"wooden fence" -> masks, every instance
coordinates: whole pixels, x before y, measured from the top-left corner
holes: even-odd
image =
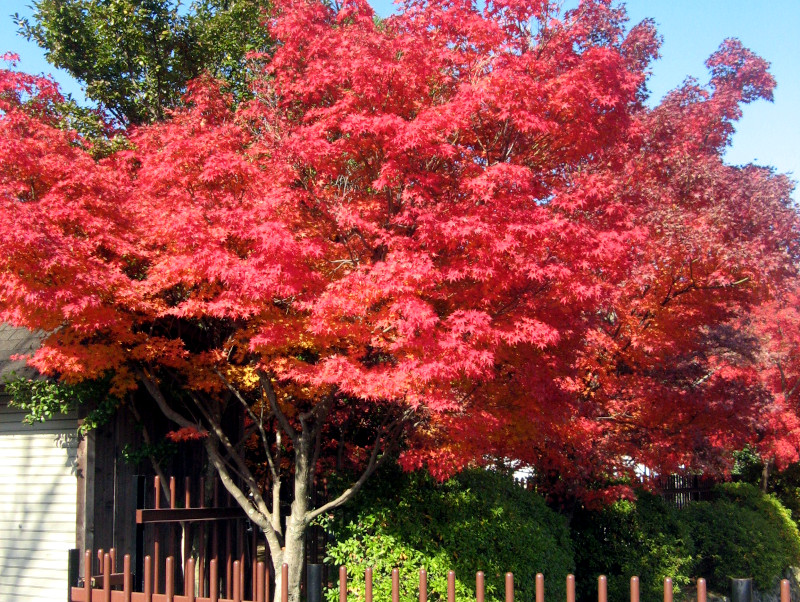
[[[85,555],[86,577],[82,586],[72,587],[70,591],[70,602],[270,602],[270,582],[268,570],[264,562],[258,562],[254,577],[254,597],[244,598],[244,573],[238,560],[233,563],[233,589],[231,597],[220,597],[220,577],[216,559],[210,562],[209,589],[206,595],[198,595],[198,577],[194,560],[187,560],[181,592],[177,594],[173,557],[166,558],[166,580],[164,593],[155,593],[153,587],[153,563],[150,556],[145,557],[143,587],[141,592],[133,591],[133,578],[129,554],[124,557],[122,573],[116,573],[116,559],[113,553],[102,553],[102,574],[95,576],[91,574],[93,555],[89,550]],[[348,582],[346,566],[339,569],[339,602],[347,602]],[[428,602],[427,573],[423,568],[419,574],[419,602]],[[544,574],[538,573],[535,579],[535,602],[545,602]],[[288,565],[283,564],[281,568],[281,602],[288,602]],[[367,567],[365,581],[365,602],[373,602],[373,570]],[[393,569],[391,577],[391,602],[399,602],[399,569]],[[508,572],[505,577],[505,602],[514,602],[514,575]],[[485,602],[484,573],[479,571],[476,575],[476,602]],[[576,591],[574,574],[566,577],[566,602],[576,602]],[[598,602],[608,602],[607,577],[599,576],[597,586]],[[640,602],[640,578],[633,576],[630,581],[630,602]],[[447,602],[455,602],[455,571],[449,571],[447,577]],[[663,602],[673,602],[673,584],[669,577],[664,580]],[[780,602],[791,602],[789,580],[782,580],[780,587]],[[697,579],[697,602],[707,602],[706,583],[704,579]]]
[[[138,485],[136,520],[136,548],[133,557],[134,587],[142,591],[145,554],[152,556],[154,593],[163,593],[166,574],[163,558],[169,556],[175,557],[172,576],[176,583],[181,581],[183,572],[189,558],[194,558],[198,574],[198,595],[207,595],[211,560],[216,560],[222,584],[221,591],[227,598],[232,598],[234,581],[233,572],[234,562],[238,560],[242,572],[249,577],[256,574],[256,564],[259,559],[264,561],[274,581],[274,569],[270,561],[265,537],[258,527],[249,521],[245,513],[217,480],[206,490],[206,480],[185,479],[181,491],[175,479],[170,476],[167,487],[163,487],[158,476],[149,483],[142,477]],[[327,534],[319,525],[312,525],[307,530],[305,564],[321,562],[327,543]],[[242,594],[254,596],[255,577],[246,579]],[[318,497],[324,495],[318,487],[312,490],[312,503],[316,504]],[[328,582],[328,567],[323,565],[323,582]],[[289,510],[289,501],[282,502],[284,513]]]
[[[674,474],[659,478],[658,485],[661,496],[669,503],[678,508],[682,508],[694,501],[706,501],[711,499],[712,492],[715,482],[713,479],[705,478],[700,475],[684,475]]]
[[[237,581],[233,576],[234,563],[238,561],[241,573],[254,576],[245,584],[245,590],[252,595],[254,591],[260,532],[250,523],[241,507],[234,503],[229,494],[216,481],[211,489],[210,504],[206,504],[207,494],[204,478],[195,483],[186,477],[179,497],[176,479],[170,478],[167,488],[163,488],[159,477],[155,477],[149,491],[140,492],[136,520],[137,530],[134,574],[136,578],[135,588],[143,591],[145,573],[144,561],[146,553],[152,557],[152,587],[154,593],[164,593],[167,579],[177,583],[182,581],[184,572],[191,558],[197,569],[198,595],[206,595],[209,589],[211,561],[215,560],[223,594],[230,599]],[[172,557],[176,560],[169,566],[161,562],[164,557]],[[99,565],[101,573],[104,565],[101,560]],[[167,496],[162,489],[167,489]]]

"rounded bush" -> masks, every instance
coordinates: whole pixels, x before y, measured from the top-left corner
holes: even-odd
[[[746,483],[728,483],[715,487],[715,500],[708,502],[697,502],[688,506],[684,511],[695,541],[697,557],[696,573],[707,578],[710,588],[725,593],[730,590],[730,578],[753,578],[756,589],[767,590],[787,567],[797,565],[800,560],[800,534],[788,511],[773,495],[763,494],[758,488]]]
[[[602,574],[608,577],[609,600],[629,600],[630,578],[637,575],[640,579],[640,595],[643,602],[658,602],[663,599],[663,584],[665,576],[672,578],[676,595],[690,582],[693,560],[693,547],[691,534],[676,509],[657,496],[641,491],[636,501],[619,501],[607,508],[597,511],[580,510],[575,513],[572,524],[576,553],[576,582],[579,600],[590,601],[597,599],[597,577]]]
[[[391,570],[398,567],[400,575],[400,601],[413,602],[418,599],[419,569],[428,571],[428,592],[430,601],[446,600],[447,571],[453,569],[456,574],[456,599],[475,599],[475,575],[478,570],[484,571],[487,602],[504,600],[504,574],[509,571],[514,573],[517,600],[532,600],[537,572],[545,574],[548,598],[564,599],[566,575],[574,569],[573,552],[566,520],[548,508],[541,497],[514,484],[510,477],[488,471],[471,470],[440,484],[425,473],[403,473],[393,468],[359,494],[344,514],[345,519],[329,525],[336,542],[328,548],[328,563],[347,566],[349,599],[363,601],[365,569],[373,566],[375,599],[390,600]],[[337,600],[337,589],[327,591],[328,601]]]

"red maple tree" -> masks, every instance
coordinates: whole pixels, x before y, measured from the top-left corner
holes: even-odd
[[[274,563],[289,562],[291,599],[297,599],[305,529],[314,518],[349,500],[380,462],[401,447],[405,467],[426,465],[441,478],[469,463],[507,457],[532,465],[553,494],[595,500],[625,493],[608,483],[641,462],[664,471],[679,465],[715,467],[728,450],[752,439],[776,400],[754,371],[747,341],[737,338],[735,325],[795,269],[797,226],[787,180],[759,167],[727,167],[720,158],[743,102],[770,97],[773,83],[764,61],[730,40],[708,62],[712,77],[707,87],[690,81],[652,110],[644,105],[648,64],[657,55],[658,37],[649,21],[627,30],[623,9],[595,0],[559,16],[549,2],[501,0],[478,7],[470,2],[408,1],[399,14],[380,22],[363,0],[346,1],[337,11],[319,1],[279,1],[269,27],[279,46],[254,86],[254,100],[235,109],[212,80],[194,81],[182,109],[165,122],[125,132],[128,148],[95,160],[86,141],[59,126],[48,83],[7,71],[0,78],[0,236],[0,319],[51,333],[29,362],[43,372],[73,382],[110,375],[115,393],[145,388],[181,435],[200,437],[225,486],[265,533]],[[350,488],[317,509],[308,505],[320,458],[334,448],[349,450],[363,471]],[[221,416],[231,406],[240,406],[265,462],[261,472],[247,463]],[[281,482],[292,487],[294,502],[284,522],[279,504]]]

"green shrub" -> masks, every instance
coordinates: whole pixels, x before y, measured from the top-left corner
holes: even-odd
[[[769,473],[768,483],[768,492],[774,494],[785,508],[791,512],[792,519],[796,522],[800,521],[800,463],[795,462],[778,470],[772,467]],[[758,487],[763,485],[764,462],[760,455],[750,446],[733,454],[735,461],[732,476],[734,481],[746,482]]]
[[[708,580],[709,587],[721,592],[730,591],[729,578],[753,577],[756,588],[764,590],[772,586],[775,579],[789,566],[796,565],[800,559],[800,536],[788,510],[772,495],[763,494],[755,487],[746,483],[728,483],[715,487],[715,501],[693,503],[683,511],[694,537],[698,559],[696,572]]]
[[[629,599],[630,576],[639,576],[641,600],[656,602],[663,599],[663,582],[665,577],[672,577],[676,594],[689,583],[693,561],[692,555],[693,549],[691,534],[680,518],[679,511],[665,502],[660,497],[641,491],[636,502],[620,501],[601,511],[579,511],[575,513],[572,524],[577,566],[576,583],[579,599],[587,601],[596,600],[597,577],[602,574],[608,577],[609,600],[620,601]]]
[[[404,602],[416,601],[420,567],[427,569],[429,600],[446,600],[447,570],[456,571],[456,599],[475,599],[475,571],[485,571],[486,600],[502,600],[504,595],[504,575],[508,571],[514,572],[517,600],[532,600],[536,572],[545,573],[548,596],[563,600],[566,575],[574,569],[573,554],[565,518],[547,508],[542,498],[515,485],[509,477],[486,471],[468,471],[442,484],[423,473],[404,474],[394,468],[359,494],[344,514],[345,519],[329,525],[337,542],[328,549],[328,563],[348,567],[350,600],[363,600],[365,568],[371,566],[374,572],[374,592],[377,600],[389,600],[392,568],[399,568],[401,586],[400,599]],[[326,595],[331,602],[337,599],[337,589],[331,588]]]

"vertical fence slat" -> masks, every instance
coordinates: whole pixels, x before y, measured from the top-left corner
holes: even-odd
[[[123,588],[124,602],[131,602],[132,592],[131,558],[129,554],[125,554],[123,558]]]
[[[347,571],[345,566],[340,566],[339,573],[339,602],[347,602]]]
[[[154,539],[153,548],[153,562],[154,566],[153,585],[153,593],[160,593],[160,557],[161,553],[159,537],[160,529],[160,525],[153,525],[153,532]],[[157,474],[154,479],[154,509],[161,509],[161,479]]]
[[[236,560],[233,564],[233,598],[234,602],[242,602],[241,572],[242,568],[240,561]]]
[[[218,602],[219,598],[219,586],[218,563],[218,559],[214,558],[210,562],[209,572],[210,572],[209,582],[210,596],[212,602]]]
[[[199,551],[198,555],[199,565],[199,575],[198,579],[199,587],[199,596],[206,596],[208,592],[205,586],[206,545],[205,544],[205,523],[201,523],[199,529]],[[202,478],[201,480],[201,488],[200,492],[201,508],[204,493],[204,489],[202,487]]]
[[[281,567],[281,602],[288,602],[288,570],[289,568],[287,563],[283,563]],[[345,587],[345,598],[346,596],[346,571],[345,567],[341,567],[340,572],[340,578],[343,572],[344,573]],[[341,581],[340,583],[340,598],[341,596]]]
[[[514,602],[514,582],[513,573],[507,572],[505,576],[505,602]]]
[[[575,578],[573,574],[568,574],[566,578],[566,602],[575,602]]]
[[[447,602],[455,602],[455,571],[449,570],[447,576]]]
[[[155,536],[153,559],[154,566],[153,585],[153,593],[160,593],[160,543],[158,538],[159,530],[158,525],[156,525],[154,531],[154,538]]]
[[[269,563],[265,563],[264,571],[265,589],[265,602],[268,602],[270,599],[270,570],[271,562]]]
[[[604,575],[600,575],[598,578],[598,602],[608,602],[607,591],[607,577]]]
[[[697,602],[707,602],[706,580],[702,578],[697,579]],[[789,602],[787,598],[787,600],[781,602]]]
[[[252,578],[251,584],[252,598],[255,599],[256,595],[258,574],[257,565],[257,536],[258,530],[254,524],[251,524],[251,529],[252,533],[251,540],[251,556],[250,563]]]
[[[485,577],[483,571],[478,571],[476,574],[476,602],[484,602],[485,598]]]
[[[174,570],[175,560],[173,556],[169,556],[166,560],[165,590],[167,602],[173,602],[174,598],[175,574]]]
[[[536,602],[544,602],[544,575],[541,573],[537,573],[535,580],[535,598]]]
[[[664,602],[673,602],[673,583],[671,578],[668,577],[664,579],[664,592],[663,596],[664,598]]]
[[[146,602],[152,602],[153,589],[152,570],[152,560],[151,556],[147,555],[144,560],[144,590],[145,598]]]
[[[173,592],[174,597],[174,591],[176,575],[175,566],[175,557],[180,553],[176,550],[175,533],[175,525],[172,523],[167,523],[167,548],[166,552],[167,556],[173,558],[172,565],[167,560],[167,566],[166,570],[171,572]],[[176,508],[176,481],[174,476],[170,476],[169,481],[169,505],[170,509]],[[169,580],[169,577],[164,578]]]
[[[265,585],[266,579],[265,566],[264,562],[259,561],[256,566],[256,577],[255,598],[256,602],[266,602],[266,596]]]
[[[640,602],[640,581],[638,576],[633,576],[630,580],[630,602]]]
[[[232,596],[232,578],[233,580],[232,565],[233,554],[232,547],[232,530],[230,521],[226,521],[225,533],[226,541],[226,565],[225,569],[226,597],[230,599]]]
[[[393,568],[391,575],[391,602],[399,602],[399,571],[397,568]]]
[[[92,550],[86,550],[84,557],[84,597],[87,602],[91,602],[91,592],[92,570]]]
[[[184,595],[188,597],[191,602],[195,602],[195,583],[196,567],[194,558],[190,558],[187,562],[184,577]]]
[[[112,563],[110,554],[105,553],[103,557],[103,598],[104,602],[111,602],[111,567]]]
[[[790,602],[791,598],[790,589],[790,582],[786,579],[781,580],[780,592],[781,598],[781,602]]]
[[[237,556],[240,563],[240,570],[238,579],[239,581],[239,587],[242,597],[244,594],[245,589],[244,578],[245,556],[245,549],[244,542],[246,530],[242,520],[237,523],[236,536],[238,552]]]
[[[368,567],[365,571],[365,602],[373,602],[373,571],[372,567]]]
[[[424,568],[419,570],[419,602],[427,602],[428,595],[427,594],[427,573]]]

